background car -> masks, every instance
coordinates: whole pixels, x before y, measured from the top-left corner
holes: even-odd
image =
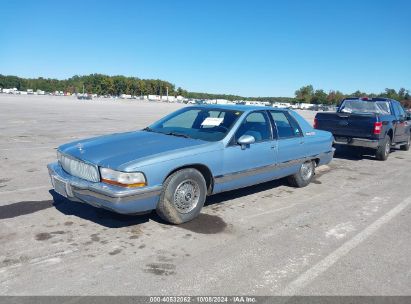
[[[398,145],[402,150],[409,151],[411,140],[411,119],[398,101],[385,98],[347,98],[342,101],[336,113],[317,113],[314,121],[315,128],[332,132],[335,138],[335,143],[342,145],[362,147],[374,149],[377,160],[387,160],[392,147]]]

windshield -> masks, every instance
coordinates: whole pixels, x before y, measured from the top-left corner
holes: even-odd
[[[173,136],[179,136],[208,141],[218,141],[224,138],[228,132],[243,112],[237,111],[217,109],[198,108],[192,107],[194,108],[185,108],[169,115],[145,129],[145,131],[157,132]]]
[[[367,114],[365,113],[387,114],[385,115],[391,114],[389,102],[385,101],[376,101],[356,100],[345,100],[342,104],[339,111],[341,112],[348,113],[362,113]]]

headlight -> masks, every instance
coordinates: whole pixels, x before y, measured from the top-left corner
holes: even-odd
[[[140,172],[130,172],[132,173],[116,171],[111,169],[105,168],[100,168],[100,171],[102,182],[119,186],[128,187],[141,187],[146,186],[146,180],[144,174]]]

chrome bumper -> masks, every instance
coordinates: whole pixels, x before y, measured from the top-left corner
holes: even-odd
[[[358,138],[347,138],[347,141],[340,141],[336,139],[334,142],[334,144],[346,145],[353,146],[369,148],[377,149],[379,145],[379,140],[373,140]]]
[[[48,165],[48,169],[52,185],[56,192],[72,201],[84,202],[93,206],[110,210],[119,213],[126,214],[142,212],[152,210],[156,208],[162,188],[162,186],[145,187],[136,189],[130,189],[117,186],[100,183],[90,182],[70,175],[64,171],[60,165],[56,162]]]
[[[319,160],[318,166],[323,165],[325,165],[331,162],[334,156],[336,150],[335,148],[331,148],[331,150],[329,151],[318,154],[315,158],[318,158]]]

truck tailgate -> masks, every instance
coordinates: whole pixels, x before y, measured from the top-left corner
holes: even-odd
[[[378,120],[376,114],[361,114],[339,113],[318,113],[316,117],[317,121],[317,129],[324,130],[331,132],[335,136],[344,136],[351,137],[366,138],[373,137],[374,123]]]

